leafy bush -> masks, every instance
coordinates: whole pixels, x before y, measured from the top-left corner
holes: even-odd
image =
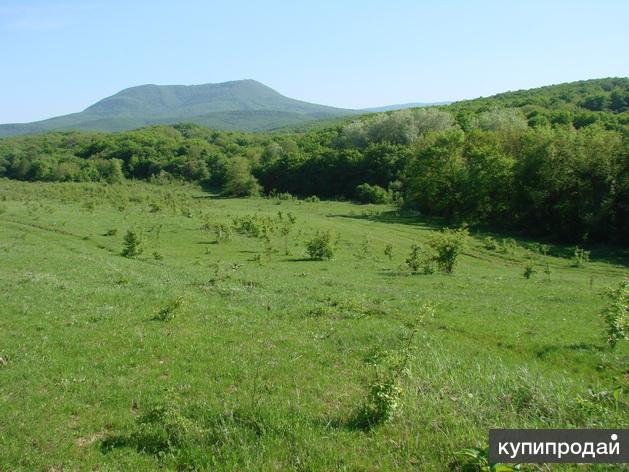
[[[127,232],[124,238],[123,248],[122,255],[125,257],[132,258],[142,254],[143,250],[143,239],[142,234],[130,228]]]
[[[438,234],[434,236],[429,240],[429,244],[436,253],[435,259],[440,269],[447,273],[452,273],[458,257],[465,247],[469,234],[467,228],[461,228],[456,230],[447,228],[443,230]]]
[[[232,232],[230,226],[226,224],[221,223],[214,225],[214,231],[216,238],[216,243],[220,244],[226,242],[230,241],[232,236]]]
[[[493,237],[489,236],[488,236],[483,239],[483,247],[488,250],[494,250],[498,249],[498,243]]]
[[[325,232],[317,232],[316,236],[306,243],[306,250],[311,259],[316,260],[331,259],[334,254],[334,250],[331,233],[329,231]]]
[[[377,185],[372,185],[365,183],[356,187],[355,192],[356,198],[362,203],[368,203],[379,204],[386,203],[390,202],[391,198],[389,192],[383,188]]]
[[[354,254],[355,257],[360,260],[363,260],[370,256],[371,253],[370,242],[368,239],[364,239]]]
[[[411,252],[409,256],[405,261],[407,266],[412,273],[419,273],[420,271],[424,274],[428,275],[434,273],[434,266],[435,256],[426,251],[419,244],[413,244],[411,248]]]
[[[606,325],[606,340],[610,347],[614,348],[619,340],[629,340],[629,317],[628,313],[629,307],[629,279],[625,279],[614,289],[608,288],[603,295],[608,302],[608,304],[602,312],[602,315]]]
[[[577,247],[576,245],[573,258],[573,267],[583,267],[589,262],[590,258],[590,252],[582,248]]]
[[[526,279],[529,279],[533,276],[536,271],[533,263],[530,259],[525,265],[523,275]]]
[[[261,187],[256,178],[251,173],[251,166],[248,160],[244,157],[234,157],[228,161],[225,176],[225,183],[223,187],[223,194],[236,197],[251,196],[256,196],[260,194]]]

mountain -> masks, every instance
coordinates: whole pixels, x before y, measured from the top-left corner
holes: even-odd
[[[81,112],[30,123],[0,125],[0,137],[56,130],[71,130],[115,131],[126,130],[153,124],[168,124],[188,122],[219,129],[251,131],[263,131],[318,120],[355,114],[360,112],[304,102],[286,97],[256,80],[240,80],[214,84],[192,85],[143,85],[125,89],[92,105]]]
[[[395,104],[378,107],[366,108],[361,110],[367,112],[379,112],[400,110],[404,109],[413,108],[432,106],[448,105],[453,102],[445,101],[440,102],[429,102],[425,103],[421,102],[413,103]]]

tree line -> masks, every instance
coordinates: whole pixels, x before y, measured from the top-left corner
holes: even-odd
[[[603,79],[512,93],[440,107],[406,110],[368,115],[325,129],[316,129],[302,133],[270,133],[260,134],[218,131],[194,125],[154,126],[118,133],[60,132],[0,139],[0,177],[33,181],[105,181],[114,183],[126,179],[144,179],[158,183],[175,180],[196,181],[232,196],[279,193],[326,198],[344,198],[376,203],[389,202],[430,215],[473,224],[480,223],[521,230],[532,234],[579,242],[604,241],[627,243],[629,234],[629,79]],[[592,106],[593,97],[604,96],[603,107]]]

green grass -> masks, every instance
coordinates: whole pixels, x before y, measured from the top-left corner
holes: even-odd
[[[489,427],[628,427],[627,376],[629,348],[621,342],[613,352],[605,346],[600,291],[628,276],[626,252],[598,247],[586,267],[572,268],[571,248],[550,246],[551,281],[543,273],[540,256],[535,257],[537,272],[528,280],[523,275],[532,241],[521,241],[506,252],[484,249],[483,234],[475,234],[452,274],[412,275],[400,269],[414,242],[424,243],[438,228],[437,222],[397,214],[394,207],[345,203],[212,198],[195,187],[129,183],[117,186],[97,184],[34,184],[0,180],[0,356],[6,362],[0,363],[0,470],[141,470],[195,468],[210,470],[458,470],[460,449],[485,446]],[[399,410],[392,419],[365,431],[351,421],[366,398],[375,358],[400,350],[409,328],[424,303],[435,306],[436,316],[426,320],[413,340],[413,352],[403,379]],[[234,232],[229,240],[216,244],[214,232],[202,229],[206,222],[230,224],[235,217],[257,214],[278,221],[277,211],[296,216],[286,255],[281,233],[272,233],[270,255],[264,241]],[[318,231],[330,231],[337,243],[333,260],[309,261],[305,251],[306,242]],[[121,256],[124,235],[130,228],[142,233],[144,252],[134,259]],[[382,253],[388,243],[394,247],[392,261]],[[612,395],[621,386],[625,394]]]

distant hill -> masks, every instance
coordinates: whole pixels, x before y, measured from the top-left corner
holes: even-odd
[[[427,102],[425,103],[421,102],[400,104],[396,104],[362,109],[361,111],[368,112],[380,112],[400,110],[404,109],[413,108],[432,106],[447,105],[453,102],[445,101],[440,102]]]
[[[81,112],[30,123],[0,125],[0,137],[57,130],[122,131],[155,124],[168,124],[187,122],[225,130],[264,131],[324,119],[352,115],[360,112],[304,102],[286,97],[256,80],[240,80],[222,83],[185,86],[181,85],[142,85],[123,90],[92,105]]]

